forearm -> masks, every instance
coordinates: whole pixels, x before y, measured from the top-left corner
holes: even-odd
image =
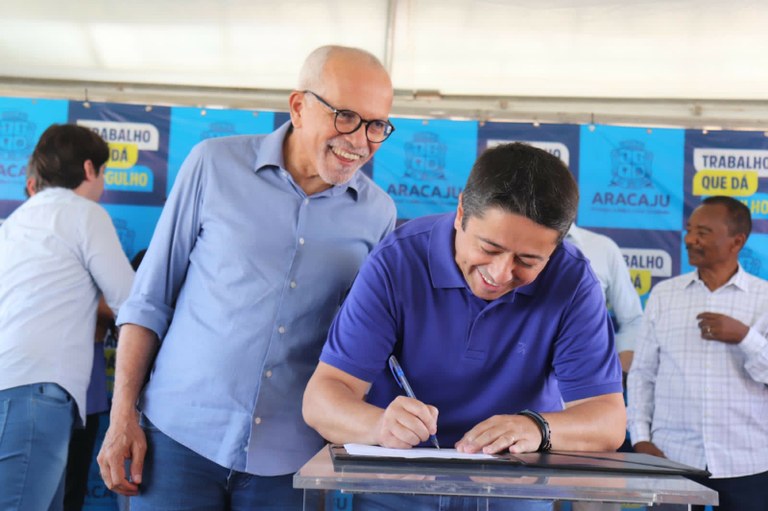
[[[567,403],[565,411],[541,414],[550,423],[552,449],[556,450],[579,451],[614,451],[624,442],[626,427],[626,412],[622,395],[617,393]]]
[[[318,380],[313,378],[309,383],[305,392],[303,402],[303,414],[305,422],[327,440],[334,443],[358,443],[374,445],[379,443],[377,435],[378,425],[384,413],[382,409],[367,403],[359,395],[343,382],[328,379]]]
[[[746,336],[739,344],[740,349],[742,350],[746,358],[745,369],[755,381],[768,385],[768,342],[764,336],[756,328],[750,328]]]
[[[135,407],[150,367],[156,355],[159,345],[156,335],[153,331],[141,326],[133,324],[125,324],[121,326],[116,358],[115,382],[111,417],[115,418],[135,414]]]

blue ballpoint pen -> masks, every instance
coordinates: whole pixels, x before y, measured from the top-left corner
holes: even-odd
[[[388,361],[390,369],[398,384],[405,392],[407,396],[413,399],[417,399],[402,369],[395,356],[391,355]],[[441,449],[435,435],[430,435],[430,441],[437,449]]]

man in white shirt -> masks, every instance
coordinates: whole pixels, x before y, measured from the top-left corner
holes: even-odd
[[[635,451],[663,457],[710,471],[713,477],[697,481],[719,492],[720,511],[765,511],[768,498],[768,320],[768,282],[746,273],[737,260],[751,230],[750,212],[746,206],[731,197],[716,196],[705,199],[689,218],[684,239],[689,261],[698,270],[659,283],[652,291],[647,304],[633,364],[628,377],[628,425]]]
[[[623,372],[627,373],[631,365],[636,339],[639,333],[643,312],[639,297],[631,281],[628,267],[618,246],[611,238],[579,227],[573,224],[565,239],[579,248],[590,261],[590,265],[598,278],[609,309],[615,318],[617,326],[615,341]]]
[[[72,125],[53,125],[43,133],[30,159],[30,174],[35,180],[28,185],[37,192],[9,216],[0,229],[0,509],[60,510],[63,505],[64,476],[68,444],[73,426],[83,424],[86,392],[91,372],[97,301],[101,294],[115,312],[128,295],[133,277],[133,271],[121,247],[109,215],[96,203],[104,190],[104,171],[109,153],[107,144],[96,134],[85,128]]]
[[[577,226],[573,223],[566,236],[565,240],[576,246],[589,260],[591,267],[598,279],[609,310],[616,325],[615,344],[622,368],[625,377],[631,365],[635,347],[635,341],[639,333],[642,320],[643,312],[639,297],[631,281],[629,270],[618,245],[609,237]],[[617,511],[622,507],[618,504],[609,506],[603,503],[574,502],[573,507],[574,511],[590,511],[594,509]],[[619,451],[631,451],[630,442],[626,439]]]

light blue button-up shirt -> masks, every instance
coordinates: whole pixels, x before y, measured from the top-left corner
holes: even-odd
[[[223,467],[260,475],[293,473],[323,445],[321,437],[304,423],[301,413],[302,392],[315,367],[330,324],[362,262],[378,241],[395,227],[396,209],[390,197],[359,171],[350,182],[307,197],[285,169],[282,150],[289,123],[269,135],[232,137],[207,140],[197,145],[185,161],[166,204],[129,298],[119,313],[118,324],[135,323],[155,331],[162,342],[151,376],[139,404],[142,410],[163,433]]]

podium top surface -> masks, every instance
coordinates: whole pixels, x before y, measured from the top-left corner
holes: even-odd
[[[613,502],[647,505],[662,504],[684,504],[705,505],[718,504],[717,492],[678,475],[619,474],[591,472],[580,470],[543,469],[539,468],[460,465],[448,465],[444,466],[403,463],[389,461],[358,463],[350,462],[334,466],[329,447],[325,446],[294,475],[294,487],[307,490],[339,490],[358,493],[398,493],[556,500]]]

